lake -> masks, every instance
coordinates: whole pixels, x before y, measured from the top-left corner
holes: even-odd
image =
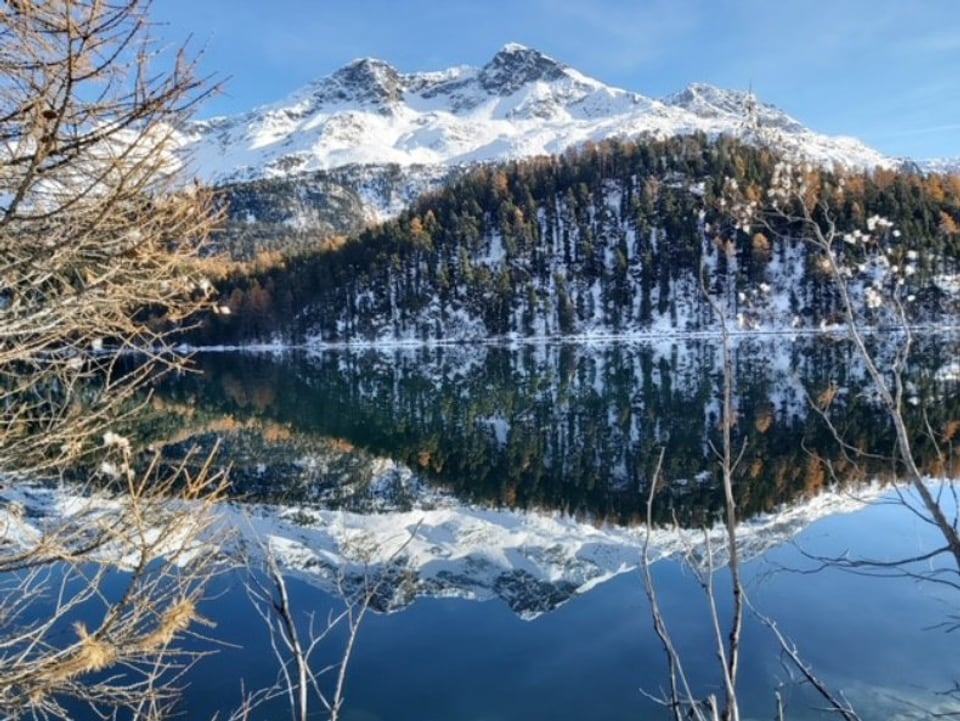
[[[618,719],[670,717],[646,695],[659,695],[667,684],[665,655],[654,631],[640,567],[646,542],[665,618],[698,694],[721,693],[708,610],[698,579],[710,555],[719,567],[727,556],[718,524],[723,497],[716,455],[721,429],[722,353],[716,338],[605,342],[199,354],[199,371],[162,384],[142,432],[175,455],[220,441],[239,498],[234,523],[268,538],[286,572],[299,620],[339,608],[338,588],[350,593],[371,577],[381,579],[349,668],[344,718],[357,720]],[[934,712],[959,712],[960,653],[953,630],[958,620],[957,568],[945,554],[900,566],[877,565],[925,555],[943,545],[943,536],[920,516],[914,492],[895,485],[894,435],[864,368],[845,339],[826,336],[746,336],[733,339],[738,536],[749,600],[790,638],[819,677],[847,697],[863,718],[925,718]],[[220,623],[215,636],[234,645],[196,667],[183,705],[190,718],[207,717],[239,702],[241,678],[248,688],[269,684],[277,674],[265,629],[256,622],[237,577],[222,579],[204,613]],[[918,338],[904,380],[904,411],[922,470],[938,480],[956,475],[952,438],[960,425],[960,367],[956,337]],[[783,658],[769,628],[748,612],[740,690],[743,718],[774,719],[779,691],[789,719],[835,717]],[[879,335],[869,340],[884,369],[891,368],[900,336]],[[951,483],[930,481],[949,519],[957,519]],[[664,459],[648,534],[645,505],[661,448]],[[718,567],[716,579],[721,616],[730,610],[729,574]],[[335,661],[346,638],[341,628],[323,646],[319,657]],[[255,718],[281,718],[282,699]]]

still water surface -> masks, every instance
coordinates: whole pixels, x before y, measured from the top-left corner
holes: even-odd
[[[383,612],[367,616],[350,670],[345,718],[394,720],[589,719],[667,718],[642,692],[657,694],[666,686],[664,655],[655,636],[639,572],[575,568],[585,552],[565,554],[564,544],[589,545],[588,529],[620,529],[642,535],[646,495],[659,451],[665,448],[664,481],[654,504],[659,543],[672,553],[664,526],[680,525],[694,539],[698,528],[715,521],[722,498],[712,445],[719,439],[720,353],[712,341],[690,340],[665,343],[332,351],[308,355],[209,354],[198,358],[203,374],[186,376],[160,389],[152,435],[177,441],[169,449],[220,438],[233,465],[236,493],[272,506],[339,509],[339,518],[428,516],[441,508],[447,525],[420,529],[436,547],[436,557],[417,551],[401,590],[384,594]],[[846,694],[865,718],[918,717],[960,709],[960,699],[947,693],[960,678],[960,653],[949,625],[960,612],[960,589],[867,567],[854,574],[811,558],[821,556],[888,560],[913,556],[943,545],[935,530],[903,506],[889,488],[893,437],[851,348],[839,339],[741,339],[736,346],[737,448],[744,448],[735,485],[744,529],[748,597],[790,636],[819,675]],[[264,631],[252,619],[245,595],[232,579],[205,612],[220,622],[217,635],[239,645],[199,664],[184,705],[191,719],[209,716],[239,700],[240,679],[252,688],[272,681],[276,673]],[[928,337],[919,343],[908,376],[905,404],[923,467],[939,477],[952,474],[951,440],[960,411],[955,340]],[[692,679],[701,690],[720,692],[703,594],[691,569],[674,556],[655,564],[654,575],[665,613]],[[782,663],[771,634],[752,618],[745,629],[741,697],[745,718],[773,718],[779,689],[791,720],[831,716]],[[531,538],[529,553],[561,561],[523,566],[515,549],[486,548],[473,537],[469,559],[456,556],[469,539],[456,520],[478,508],[504,524],[522,516],[565,520],[562,538]],[[300,568],[290,578],[296,608],[323,616],[339,603],[322,576]],[[944,558],[909,567],[921,575],[951,567]],[[724,571],[716,579],[723,609],[728,606]],[[921,430],[933,427],[941,455]],[[325,651],[335,659],[342,635]],[[955,518],[953,498],[944,498],[945,510]],[[282,704],[263,713],[280,719]],[[876,339],[881,355],[892,340]],[[436,575],[440,556],[448,575]],[[848,445],[845,452],[827,421]],[[638,545],[620,551],[638,556]]]

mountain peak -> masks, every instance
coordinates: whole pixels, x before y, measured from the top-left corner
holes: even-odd
[[[665,104],[683,108],[708,116],[715,116],[720,113],[741,113],[745,111],[749,103],[756,102],[752,93],[734,90],[725,90],[709,84],[700,82],[693,82],[681,91],[668,96],[662,99]]]
[[[549,81],[559,79],[565,74],[566,66],[539,51],[517,43],[508,43],[496,54],[490,62],[481,69],[479,79],[483,88],[489,92],[503,96],[511,95],[525,84],[538,81]]]
[[[522,44],[514,42],[507,42],[498,52],[498,54],[510,54],[538,52]]]
[[[753,94],[696,83],[658,103],[591,78],[539,51],[517,43],[506,44],[481,68],[462,66],[426,73],[402,73],[381,59],[361,58],[302,88],[283,101],[237,116],[193,125],[191,135],[202,177],[218,181],[276,177],[354,165],[455,166],[561,152],[568,147],[613,136],[631,137],[650,133],[658,137],[689,133],[728,134],[759,143],[775,143],[782,152],[829,165],[836,163],[859,167],[890,166],[892,161],[854,139],[829,137],[811,132],[777,107],[758,101]]]
[[[724,119],[736,121],[744,128],[765,128],[794,133],[804,132],[804,126],[775,105],[762,102],[752,90],[746,91],[720,88],[706,83],[696,82],[690,84],[684,90],[661,99],[664,104],[684,109],[706,119]]]
[[[338,70],[330,77],[341,86],[340,98],[344,100],[353,99],[362,101],[397,102],[402,99],[402,93],[399,73],[394,67],[384,61],[373,58],[359,58]]]

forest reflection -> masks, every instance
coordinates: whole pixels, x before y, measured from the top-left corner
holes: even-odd
[[[159,387],[151,434],[170,443],[247,431],[246,449],[226,445],[238,492],[262,499],[290,497],[294,454],[324,452],[342,479],[351,462],[359,473],[363,455],[385,456],[410,467],[430,483],[467,501],[498,507],[546,509],[629,526],[644,520],[646,495],[661,449],[665,449],[662,487],[657,490],[654,522],[699,526],[716,518],[723,501],[714,449],[719,439],[720,348],[711,339],[684,339],[657,343],[557,344],[470,347],[446,346],[373,350],[338,349],[308,354],[210,353],[198,357],[199,374],[184,375]],[[827,487],[896,478],[893,431],[849,345],[841,339],[818,337],[759,337],[738,339],[735,350],[735,445],[740,455],[734,486],[741,519],[813,496]],[[952,441],[960,428],[960,387],[954,362],[958,342],[926,336],[917,342],[908,374],[905,411],[924,472],[952,477],[959,471]],[[249,448],[250,438],[258,434],[262,449]],[[880,353],[889,339],[877,338]]]

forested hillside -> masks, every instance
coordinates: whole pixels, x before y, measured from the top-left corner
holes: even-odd
[[[251,261],[261,255],[279,252],[292,256],[316,250],[319,240],[354,235],[389,216],[398,215],[428,190],[440,187],[463,173],[462,169],[439,167],[415,167],[404,169],[396,165],[367,166],[347,165],[333,169],[302,173],[292,177],[283,177],[231,183],[219,186],[217,195],[220,207],[225,211],[225,222],[214,236],[207,254],[222,254],[239,261]]]
[[[226,313],[211,318],[195,341],[210,343],[282,340],[289,341],[459,340],[507,336],[534,337],[583,334],[706,330],[716,325],[702,288],[723,299],[730,316],[742,327],[816,327],[836,320],[838,299],[830,277],[820,268],[817,253],[799,238],[799,227],[774,218],[770,227],[737,225],[723,205],[732,182],[744,199],[763,205],[779,157],[772,150],[744,145],[730,139],[689,136],[639,142],[611,141],[556,156],[478,168],[444,190],[423,197],[399,217],[324,250],[295,257],[252,275],[236,275],[221,284]],[[960,177],[877,170],[870,174],[806,168],[804,182],[812,207],[819,203],[843,233],[864,227],[875,214],[891,219],[896,227],[896,245],[887,252],[904,269],[913,320],[941,320],[953,311],[960,236]],[[841,186],[844,192],[820,192],[824,188]]]

